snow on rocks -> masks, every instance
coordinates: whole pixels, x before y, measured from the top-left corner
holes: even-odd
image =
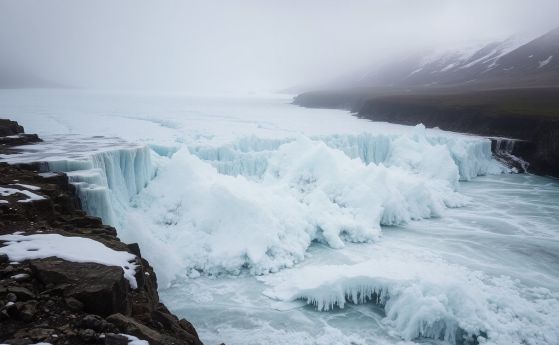
[[[40,187],[27,184],[17,183],[11,185],[18,186],[19,186],[29,190],[37,191],[41,189]]]
[[[121,335],[126,337],[129,341],[128,345],[149,345],[149,342],[144,340],[141,340],[134,336],[126,334],[121,334]]]
[[[20,194],[26,196],[27,198],[25,199],[19,200],[16,202],[25,203],[32,202],[38,200],[42,200],[46,199],[45,197],[34,193],[28,190],[22,189],[8,188],[4,187],[0,187],[0,196],[7,197],[7,196],[11,196],[16,194]],[[38,187],[31,186],[31,187],[38,188]]]
[[[6,254],[10,260],[18,261],[40,259],[51,257],[56,257],[73,262],[89,262],[96,263],[108,266],[120,266],[124,271],[124,277],[129,281],[131,288],[137,288],[137,283],[135,277],[136,264],[134,262],[136,256],[128,252],[112,250],[101,243],[87,238],[63,236],[58,234],[35,234],[31,235],[11,234],[0,236],[0,241],[6,241],[4,247],[0,247],[0,254]]]

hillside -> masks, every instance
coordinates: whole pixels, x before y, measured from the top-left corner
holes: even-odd
[[[393,63],[377,72],[371,73],[341,89],[305,92],[295,97],[294,103],[305,107],[346,109],[355,112],[358,116],[376,121],[382,121],[410,125],[422,123],[429,127],[493,137],[506,137],[524,140],[524,144],[518,146],[516,152],[531,163],[529,170],[536,173],[559,176],[559,70],[559,28],[526,43],[508,41],[487,45],[477,50],[461,51],[423,58],[409,57]]]

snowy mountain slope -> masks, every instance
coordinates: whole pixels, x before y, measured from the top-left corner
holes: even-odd
[[[456,48],[445,48],[432,51],[426,51],[405,57],[352,77],[346,78],[344,82],[347,86],[356,87],[424,88],[431,88],[447,86],[461,86],[466,87],[471,85],[496,86],[510,86],[511,81],[515,86],[534,85],[559,85],[559,28],[533,40],[518,37],[499,42],[493,42],[486,44],[474,44],[466,47]]]

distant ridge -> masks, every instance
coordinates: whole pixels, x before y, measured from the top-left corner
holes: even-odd
[[[533,40],[510,38],[503,41],[457,49],[447,49],[410,55],[383,65],[374,67],[353,75],[341,78],[336,88],[361,88],[368,87],[394,89],[434,89],[451,87],[472,89],[479,88],[523,87],[542,86],[559,86],[559,27]]]

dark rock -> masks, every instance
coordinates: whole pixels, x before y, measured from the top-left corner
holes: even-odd
[[[138,257],[142,257],[141,254],[140,249],[138,243],[129,243],[131,244],[127,244],[127,245],[129,252],[137,256]]]
[[[79,327],[87,329],[92,329],[97,332],[102,332],[113,329],[113,325],[102,318],[96,315],[85,315],[79,323]]]
[[[9,288],[8,286],[8,291],[16,295],[18,300],[25,301],[36,298],[35,294],[28,289],[24,287],[18,286],[10,286]]]
[[[115,313],[128,313],[130,309],[130,302],[128,299],[128,294],[129,286],[128,281],[124,278],[122,268],[113,266],[108,266],[92,263],[80,263],[70,262],[58,259],[51,258],[33,261],[30,265],[39,280],[45,285],[50,284],[57,285],[62,283],[71,284],[64,291],[65,297],[73,297],[83,303],[85,311],[94,314],[105,316]]]
[[[79,330],[78,335],[83,341],[89,342],[93,341],[96,337],[95,331],[94,331],[91,329],[81,329],[83,330]]]
[[[84,306],[82,302],[73,297],[69,297],[65,299],[66,305],[73,311],[82,311],[84,308]]]
[[[34,343],[31,339],[27,338],[22,338],[24,339],[9,339],[5,341],[6,344],[13,345],[30,345]]]
[[[24,128],[15,121],[10,120],[6,119],[0,119],[0,136],[10,136],[19,134],[24,132]]]
[[[10,318],[17,318],[19,313],[17,306],[17,304],[12,302],[8,302],[5,307],[6,315]]]
[[[6,301],[10,302],[14,302],[14,304],[17,300],[17,295],[12,292],[11,292],[6,295]]]
[[[27,330],[23,330],[16,333],[15,336],[16,340],[18,338],[24,339],[25,338],[30,338],[33,340],[38,341],[42,341],[46,340],[56,333],[54,329],[46,328],[33,328],[35,329]]]
[[[34,320],[37,313],[37,306],[38,302],[36,301],[28,301],[30,302],[23,303],[21,307],[19,309],[19,316],[22,320],[26,322],[30,322]]]
[[[109,333],[105,335],[105,345],[126,345],[129,343],[129,339],[123,335],[111,333]]]
[[[194,327],[190,322],[185,319],[180,319],[178,322],[180,327],[184,330],[190,334],[196,336],[194,337],[198,337],[197,331],[196,331]]]
[[[113,314],[106,318],[110,322],[120,329],[124,333],[133,335],[139,338],[139,339],[146,340],[155,345],[160,344],[164,344],[165,337],[158,332],[140,323],[129,317],[125,316],[121,314]]]
[[[5,254],[0,254],[0,264],[3,264],[11,262],[9,261],[9,257]]]

